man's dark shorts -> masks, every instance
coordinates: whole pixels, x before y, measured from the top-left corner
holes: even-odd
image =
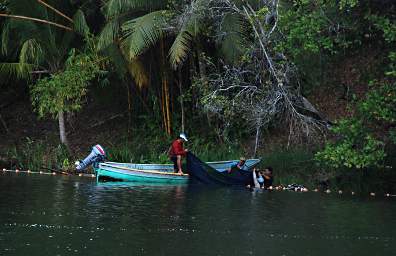
[[[178,156],[173,156],[170,158],[171,160],[174,164],[174,172],[178,172],[177,157]]]

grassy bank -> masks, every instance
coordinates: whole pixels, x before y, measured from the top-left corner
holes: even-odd
[[[275,178],[275,184],[281,184],[285,185],[295,183],[304,185],[311,189],[315,188],[337,190],[361,192],[367,193],[374,191],[378,193],[395,193],[396,176],[390,168],[382,170],[337,170],[325,169],[314,160],[315,151],[297,147],[288,150],[280,148],[271,150],[271,152],[259,152],[257,157],[262,159],[258,168],[273,167]],[[35,141],[27,139],[18,147],[9,148],[2,167],[36,170],[54,169],[73,172],[75,160],[84,158],[89,152],[91,148],[81,149],[78,154],[72,155],[62,146],[51,144],[46,141]],[[152,135],[142,133],[142,135],[129,140],[122,136],[114,143],[104,143],[110,161],[142,163],[170,163],[167,156],[167,150],[172,139],[164,135]],[[217,143],[210,139],[205,140],[198,137],[190,137],[190,141],[184,146],[204,161],[214,161],[236,159],[246,154],[238,141],[227,144]]]

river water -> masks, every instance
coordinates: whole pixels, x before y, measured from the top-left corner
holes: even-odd
[[[143,184],[134,186],[124,183],[96,183],[94,179],[79,177],[16,174],[0,172],[0,255],[200,255],[386,255],[395,255],[396,247],[396,200],[392,198],[381,198],[355,197],[344,195],[327,195],[318,193],[274,192],[263,191],[251,192],[242,188],[209,188],[201,186],[148,186]]]

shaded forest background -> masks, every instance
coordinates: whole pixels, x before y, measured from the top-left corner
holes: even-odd
[[[75,160],[85,156],[92,145],[99,143],[107,149],[111,160],[123,162],[168,162],[166,154],[169,143],[183,130],[191,139],[186,146],[204,160],[224,160],[241,156],[263,158],[263,165],[274,165],[280,183],[299,182],[303,183],[361,187],[369,185],[388,191],[395,190],[396,92],[395,84],[396,66],[396,4],[390,0],[361,1],[255,0],[248,1],[228,0],[163,1],[153,0],[84,0],[52,1],[0,0],[1,47],[0,66],[0,157],[4,166],[34,169],[49,168],[71,170]]]

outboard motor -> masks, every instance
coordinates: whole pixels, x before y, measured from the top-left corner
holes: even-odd
[[[91,165],[93,165],[94,168],[97,168],[100,162],[104,162],[106,159],[106,153],[103,148],[103,147],[98,144],[94,146],[93,145],[91,153],[83,160],[81,161],[77,161],[76,164],[75,162],[77,171],[81,171],[90,166]]]

